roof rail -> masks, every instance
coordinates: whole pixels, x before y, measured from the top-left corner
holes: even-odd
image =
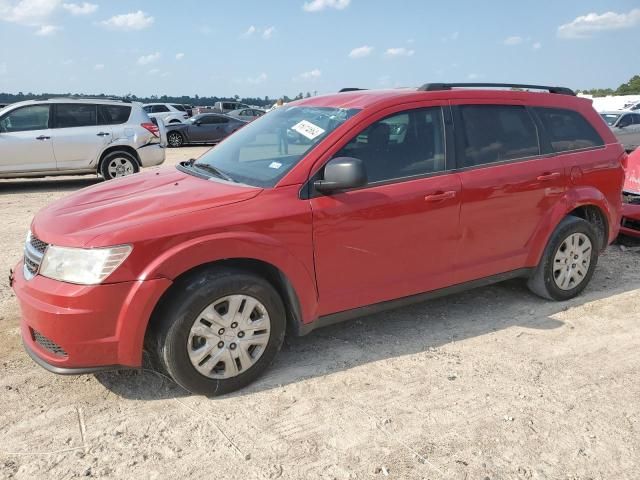
[[[54,97],[46,99],[46,101],[59,100],[90,100],[101,101],[99,100],[106,101],[117,101],[125,103],[132,103],[132,100],[126,98],[118,97],[97,97],[78,95],[74,95],[70,96],[62,96]]]
[[[457,87],[464,88],[476,88],[480,87],[497,88],[530,89],[541,90],[547,90],[549,93],[576,96],[575,92],[567,87],[550,86],[504,83],[427,83],[418,88],[419,91],[431,91],[450,90]]]
[[[338,93],[348,92],[357,91],[366,90],[368,89],[353,87],[347,87],[340,89]]]

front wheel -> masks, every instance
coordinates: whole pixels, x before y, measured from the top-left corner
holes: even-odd
[[[126,176],[131,175],[139,171],[138,163],[134,156],[127,152],[123,151],[114,151],[106,155],[103,159],[100,165],[100,172],[105,180],[109,180]]]
[[[593,275],[598,259],[598,247],[600,243],[597,232],[592,224],[581,218],[568,216],[557,227],[550,239],[540,262],[534,273],[528,281],[529,288],[538,295],[544,298],[561,301],[570,299],[576,296],[584,290]]]
[[[284,306],[276,290],[263,278],[240,270],[215,268],[200,272],[183,280],[158,310],[158,318],[154,319],[152,345],[156,359],[178,384],[193,393],[209,396],[217,396],[237,390],[256,380],[271,364],[283,342],[286,323]]]

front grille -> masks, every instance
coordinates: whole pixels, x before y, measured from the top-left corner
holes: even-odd
[[[32,336],[33,340],[39,345],[43,348],[49,351],[58,356],[63,357],[67,357],[68,355],[66,351],[61,347],[54,342],[43,335],[39,332],[31,328]]]
[[[27,280],[29,280],[37,274],[48,244],[39,239],[32,234],[30,234],[25,244],[24,253],[24,275]]]

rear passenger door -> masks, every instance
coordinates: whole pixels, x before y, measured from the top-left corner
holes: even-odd
[[[54,128],[52,137],[55,157],[58,170],[83,170],[97,167],[97,158],[104,148],[111,140],[111,130],[105,126],[97,126],[97,104],[75,103],[77,104],[53,104]]]
[[[561,161],[552,153],[546,153],[540,144],[537,120],[525,105],[482,101],[459,101],[453,103],[456,138],[456,159],[462,182],[460,226],[462,235],[456,260],[460,283],[525,267],[531,242],[548,212],[564,193],[568,174]]]

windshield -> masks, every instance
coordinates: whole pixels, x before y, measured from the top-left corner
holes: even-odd
[[[291,106],[277,109],[248,124],[198,159],[192,166],[202,171],[220,172],[234,181],[260,187],[272,187],[304,157],[313,147],[319,143],[333,130],[357,113],[359,109],[345,109],[325,107]]]
[[[620,114],[601,114],[602,117],[609,126],[610,126],[614,125],[617,120],[620,116]]]

